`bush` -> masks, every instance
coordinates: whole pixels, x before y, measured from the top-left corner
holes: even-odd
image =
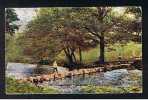
[[[39,64],[44,65],[49,65],[49,61],[47,60],[41,60],[40,59]]]
[[[6,78],[6,93],[9,94],[32,94],[37,93],[35,94],[39,93],[50,94],[54,94],[59,93],[59,91],[51,87],[50,88],[48,87],[37,87],[29,83],[19,83],[13,78]]]

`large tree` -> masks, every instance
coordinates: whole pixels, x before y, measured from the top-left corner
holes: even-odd
[[[73,8],[77,14],[75,14],[76,20],[75,18],[76,26],[80,29],[85,29],[90,33],[90,37],[95,41],[99,43],[100,49],[99,63],[104,63],[105,57],[104,59],[105,49],[105,45],[108,43],[113,43],[117,41],[125,41],[132,40],[133,38],[133,33],[136,32],[141,32],[141,28],[140,23],[141,25],[141,20],[139,20],[138,25],[140,26],[137,26],[137,19],[140,19],[136,17],[139,16],[137,15],[141,16],[141,12],[139,10],[135,10],[138,8],[132,7],[121,7],[123,11],[119,11],[123,13],[118,13],[113,9],[121,9],[117,7],[93,7],[91,8]],[[133,17],[133,18],[131,17],[132,15]]]
[[[61,41],[61,46],[64,51],[66,56],[68,60],[68,64],[71,66],[76,65],[74,64],[78,63],[76,59],[75,52],[79,52],[79,63],[82,63],[82,50],[86,50],[90,48],[90,47],[94,47],[96,45],[94,41],[89,41],[92,39],[90,39],[88,34],[84,34],[88,31],[81,29],[80,29],[75,25],[77,24],[76,20],[80,20],[75,16],[73,15],[78,14],[79,14],[78,12],[74,12],[73,9],[74,8],[66,8],[68,9],[63,9],[63,11],[58,13],[62,13],[62,16],[59,17],[59,19],[57,19],[55,24],[56,30],[55,30],[59,37],[58,37]]]
[[[37,50],[37,52],[42,51],[44,52],[44,47],[47,49],[48,55],[51,55],[50,52],[51,54],[50,50],[52,49],[56,51],[64,51],[65,54],[68,62],[69,67],[70,66],[74,66],[77,62],[75,52],[79,51],[80,57],[80,62],[82,62],[82,55],[81,51],[88,48],[89,47],[94,45],[94,43],[86,40],[90,39],[84,34],[86,31],[84,33],[84,30],[80,30],[74,27],[75,26],[74,24],[72,15],[69,14],[70,11],[71,13],[71,8],[66,8],[68,9],[62,8],[43,8],[39,10],[38,9],[36,18],[32,20],[32,21],[28,23],[26,31],[26,36],[25,38],[29,40],[25,41],[29,43],[32,41],[32,44],[25,47],[27,51],[28,54],[29,50],[28,52],[29,46],[32,50],[32,51],[31,55],[33,52],[35,56],[36,55],[34,50]],[[43,44],[39,46],[36,46],[42,43],[40,40],[44,40],[45,44]],[[54,44],[52,48],[48,48],[48,45],[52,45],[50,44]],[[51,53],[54,55],[57,55],[53,53]],[[33,44],[34,42],[36,45]],[[30,53],[31,51],[30,49]],[[34,47],[36,48],[33,48]]]

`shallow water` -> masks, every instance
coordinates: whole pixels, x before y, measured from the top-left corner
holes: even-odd
[[[37,64],[31,64],[17,63],[8,63],[6,69],[6,76],[9,76],[7,77],[11,76],[12,78],[12,76],[17,79],[23,78],[26,77],[39,75],[43,74],[52,73],[54,72],[54,67],[50,66],[45,65],[47,66],[37,66]]]
[[[140,84],[136,81],[130,79],[129,75],[129,71],[128,71],[125,69],[117,69],[119,70],[110,71],[103,73],[93,73],[89,75],[88,74],[82,75],[73,76],[70,78],[59,79],[53,80],[46,82],[44,82],[40,84],[37,85],[41,86],[45,86],[49,87],[51,86],[58,89],[63,95],[63,93],[70,94],[75,94],[82,93],[82,91],[80,89],[81,86],[86,86],[90,85],[95,86],[122,86],[124,87],[133,85],[143,85],[141,84]],[[13,63],[9,63],[7,66],[6,74],[9,78],[9,76],[13,76],[18,79],[19,78],[21,78],[29,76],[35,76],[33,75],[45,73],[50,71],[54,71],[47,67],[47,66],[41,69],[38,69],[37,66],[38,65],[27,64]],[[38,74],[37,72],[34,70],[39,70]],[[142,73],[140,75],[142,78]]]
[[[104,73],[95,73],[90,75],[84,75],[86,76],[81,75],[75,76],[71,78],[66,78],[62,80],[57,80],[53,81],[45,82],[41,84],[40,85],[40,86],[44,86],[51,87],[51,86],[58,89],[59,90],[61,94],[80,94],[84,92],[82,91],[81,90],[81,86],[89,86],[87,85],[96,86],[105,86],[120,87],[136,86],[142,86],[142,84],[139,84],[138,81],[134,81],[130,79],[129,75],[125,76],[126,77],[120,80],[112,81],[108,80],[104,77]]]

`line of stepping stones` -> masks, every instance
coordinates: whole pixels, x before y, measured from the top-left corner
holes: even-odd
[[[37,85],[39,83],[43,83],[41,82],[47,81],[59,79],[63,79],[67,77],[70,77],[78,75],[82,75],[94,73],[99,72],[103,72],[104,71],[104,67],[101,67],[97,68],[92,68],[82,69],[69,71],[57,72],[55,72],[51,74],[45,74],[47,75],[43,74],[45,75],[36,76],[32,77],[33,76],[29,77],[28,77],[21,79],[18,80],[19,83],[28,82],[29,82],[33,83]]]
[[[33,83],[37,85],[39,83],[43,83],[41,82],[47,81],[59,79],[63,79],[67,77],[69,77],[69,78],[73,76],[79,75],[83,75],[88,74],[99,72],[104,72],[108,70],[119,69],[122,67],[123,68],[129,68],[130,66],[130,64],[120,64],[118,65],[111,65],[104,67],[90,68],[84,69],[80,69],[76,70],[76,69],[71,71],[55,72],[51,74],[52,73],[48,74],[44,74],[39,76],[36,76],[32,77],[34,76],[23,78],[24,79],[19,79],[18,82],[21,83],[25,82],[29,82]]]

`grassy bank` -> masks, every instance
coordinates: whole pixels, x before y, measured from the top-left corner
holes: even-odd
[[[81,89],[82,93],[88,93],[103,94],[107,94],[107,93],[111,94],[115,94],[128,93],[142,93],[143,86],[142,83],[143,82],[142,79],[142,74],[141,72],[137,70],[136,70],[131,71],[133,70],[129,71],[129,79],[132,83],[133,82],[135,83],[127,86],[118,87],[114,86],[109,85],[111,86],[92,86],[94,85],[82,86]]]
[[[82,92],[86,94],[92,93],[91,94],[93,93],[98,94],[109,94],[107,93],[111,94],[115,94],[128,93],[142,93],[142,88],[137,86],[123,87],[119,87],[105,86],[83,86],[81,89]]]
[[[47,94],[56,94],[60,92],[56,89],[47,87],[37,87],[29,83],[18,83],[15,79],[11,78],[6,78],[6,93],[9,94],[36,94],[40,93]]]
[[[132,57],[137,57],[142,56],[142,44],[134,43],[135,42],[130,42],[126,44],[122,46],[120,46],[122,45],[117,43],[113,45],[111,45],[105,48],[105,60],[107,61],[111,61],[118,60],[118,58],[120,55],[122,59],[130,59]],[[99,53],[100,49],[99,51],[99,46],[95,47],[97,48],[93,48],[87,51],[83,51],[82,54],[83,63],[90,63],[98,60],[99,58],[100,53],[99,55]],[[58,58],[58,62],[62,61],[60,60],[64,60],[66,59],[63,51],[62,53],[58,55],[57,60]],[[76,58],[79,59],[79,56],[77,52],[76,54]]]

